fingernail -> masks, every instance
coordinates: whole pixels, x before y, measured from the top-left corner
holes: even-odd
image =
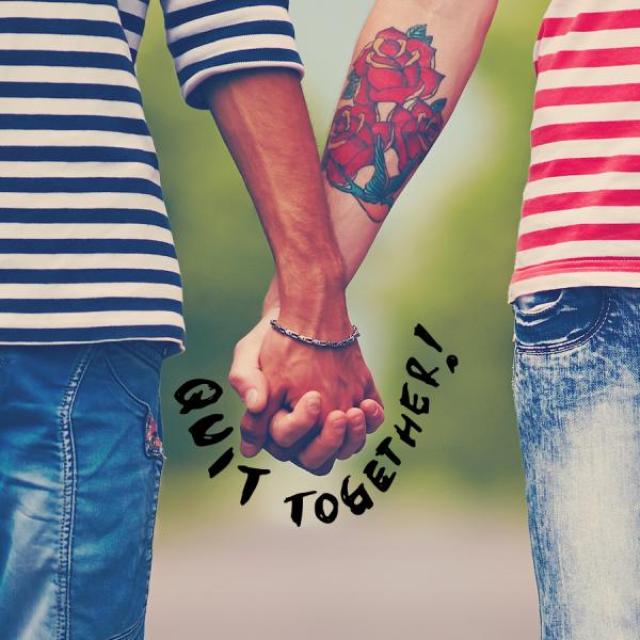
[[[245,397],[245,404],[248,406],[252,406],[257,402],[258,396],[258,392],[255,388],[251,388],[247,393]]]
[[[243,456],[248,457],[253,457],[258,453],[259,449],[256,445],[244,442],[241,443],[241,452]]]
[[[316,396],[314,396],[308,400],[308,410],[312,412],[313,413],[317,413],[320,411],[321,405],[321,401],[320,397]]]
[[[347,419],[345,418],[339,418],[341,419],[337,419],[334,424],[336,428],[341,428],[346,427],[347,423]]]

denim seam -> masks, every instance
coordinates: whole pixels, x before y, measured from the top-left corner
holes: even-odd
[[[154,341],[144,340],[137,340],[135,341],[116,341],[115,344],[125,350],[130,354],[143,361],[150,366],[155,367],[160,367],[165,356],[166,346],[163,344],[158,344]],[[141,342],[150,347],[156,349],[159,355],[159,363],[148,357],[142,350],[133,348],[132,342]]]
[[[110,640],[133,640],[135,633],[140,630],[145,618],[145,613],[131,626],[127,629],[121,633],[108,639]]]
[[[516,386],[516,361],[518,353],[517,351],[517,347],[514,343],[513,348],[512,360],[511,383],[512,391],[515,392]]]
[[[601,328],[608,317],[611,304],[611,297],[609,292],[607,292],[605,301],[602,305],[600,312],[596,320],[588,331],[583,335],[557,346],[524,346],[516,340],[516,352],[523,354],[540,354],[538,355],[552,354],[564,352],[587,343]]]
[[[116,382],[129,397],[138,405],[146,411],[147,415],[151,412],[152,413],[150,405],[145,401],[138,397],[133,393],[129,389],[118,374],[107,355],[105,353],[105,360],[108,368],[114,378]]]
[[[122,389],[139,407],[145,411],[144,427],[143,434],[143,443],[145,454],[149,459],[160,459],[164,460],[166,457],[163,450],[155,453],[150,450],[147,443],[147,435],[149,427],[149,422],[151,418],[157,423],[151,407],[147,402],[139,398],[131,392],[122,380],[106,355],[105,356],[105,361],[110,372],[116,382]]]
[[[64,640],[70,636],[70,590],[73,530],[73,523],[75,515],[76,482],[75,469],[76,465],[75,448],[72,426],[72,413],[79,386],[93,354],[93,348],[91,344],[88,349],[81,354],[66,385],[66,390],[58,412],[63,458],[63,495],[62,518],[59,541],[58,558],[59,565],[57,573],[58,583],[57,599],[58,603],[58,616],[56,628],[56,639]]]
[[[566,295],[567,288],[561,289],[557,299],[551,302],[549,307],[547,306],[541,310],[531,311],[523,311],[518,308],[517,313],[524,319],[530,318],[532,319],[536,319],[542,315],[551,311],[555,310],[561,304]],[[512,306],[516,306],[516,302],[512,303]]]
[[[146,614],[148,603],[153,556],[154,527],[157,516],[158,495],[160,487],[163,464],[162,460],[156,464],[154,483],[154,506],[149,517],[148,525],[150,538],[149,541],[149,557],[147,561],[147,572],[143,620]]]

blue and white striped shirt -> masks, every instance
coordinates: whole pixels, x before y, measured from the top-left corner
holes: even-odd
[[[163,199],[154,144],[146,123],[134,65],[145,22],[149,0],[0,0],[0,344],[56,344],[135,339],[169,341],[168,355],[185,350],[180,271]],[[167,40],[185,101],[194,108],[203,109],[207,106],[199,89],[203,81],[212,75],[242,68],[282,66],[302,71],[286,0],[162,0]]]

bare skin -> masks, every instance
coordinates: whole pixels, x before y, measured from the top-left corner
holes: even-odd
[[[351,327],[346,305],[344,266],[333,231],[321,177],[320,163],[306,106],[297,74],[286,70],[268,69],[233,73],[212,77],[203,88],[211,111],[249,189],[273,254],[278,282],[278,319],[281,324],[300,333],[336,341],[349,334]],[[256,455],[266,442],[269,424],[279,411],[292,408],[309,391],[315,391],[320,399],[316,422],[321,426],[326,420],[331,426],[330,438],[321,430],[316,443],[311,442],[302,454],[303,464],[315,469],[324,463],[323,451],[328,444],[332,445],[349,420],[363,419],[362,409],[357,408],[366,398],[377,398],[372,378],[357,344],[337,351],[319,351],[271,331],[265,333],[258,352],[258,360],[264,379],[261,395],[255,387],[243,383],[231,371],[230,380],[247,404],[247,410],[241,422],[242,452],[246,457]]]
[[[425,158],[452,114],[477,62],[497,5],[497,0],[409,0],[399,3],[394,0],[377,0],[358,38],[325,152],[323,164],[323,178],[333,226],[344,265],[346,282],[350,281],[364,260],[393,204]],[[267,388],[260,378],[259,348],[270,330],[268,319],[277,315],[281,300],[277,272],[263,304],[263,318],[238,345],[232,367],[234,385],[238,391],[250,380],[253,387],[258,389],[261,401],[266,401]],[[285,459],[296,461],[297,448],[316,421],[304,395],[288,421],[284,424],[281,417],[271,423],[266,447]],[[348,421],[342,447],[331,449],[325,447],[328,462],[351,455],[364,445],[361,423],[355,419]],[[367,433],[374,431],[385,418],[381,403],[365,400],[358,405],[363,414]],[[386,188],[362,192],[367,182],[375,175],[376,141],[384,153],[377,156],[386,166],[376,169],[386,180]],[[343,428],[324,423],[324,429]]]

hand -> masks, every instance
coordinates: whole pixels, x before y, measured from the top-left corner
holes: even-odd
[[[263,446],[278,460],[290,460],[299,466],[318,474],[329,473],[336,459],[345,459],[362,449],[367,434],[378,428],[384,422],[384,413],[381,401],[371,380],[371,392],[359,404],[343,405],[346,410],[334,409],[326,401],[319,388],[328,389],[331,398],[331,381],[320,372],[318,381],[325,379],[325,387],[311,380],[311,387],[294,404],[293,408],[272,403],[276,408],[268,425],[268,431],[264,436]],[[269,323],[270,319],[278,316],[280,310],[272,303],[256,326],[236,345],[233,362],[229,376],[230,382],[247,406],[248,412],[243,419],[243,425],[253,425],[256,421],[246,422],[245,417],[254,418],[267,414],[270,401],[268,380],[260,366],[263,343],[271,336],[296,344],[291,340],[274,332]],[[245,455],[254,455],[260,448],[249,434],[247,438],[243,437],[242,450]],[[308,347],[312,355],[317,355],[319,349]],[[323,415],[323,398],[327,406]]]

